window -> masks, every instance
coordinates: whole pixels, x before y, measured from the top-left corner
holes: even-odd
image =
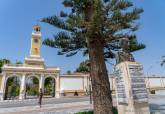
[[[36,47],[35,49],[35,53],[37,54],[38,53],[38,49]]]
[[[38,39],[34,39],[34,43],[38,43]]]

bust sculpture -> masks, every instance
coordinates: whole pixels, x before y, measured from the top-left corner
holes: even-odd
[[[122,38],[119,43],[121,47],[121,50],[117,52],[116,63],[118,64],[122,62],[128,61],[135,62],[135,60],[133,56],[129,50],[129,44],[130,46],[129,41],[129,39],[127,38]]]

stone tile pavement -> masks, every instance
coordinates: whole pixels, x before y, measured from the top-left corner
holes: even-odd
[[[20,102],[16,101],[13,103],[10,101],[0,102],[0,114],[72,114],[75,112],[77,112],[85,110],[90,110],[93,108],[92,105],[89,104],[88,98],[77,98],[82,100],[74,100],[69,98],[65,99],[64,98],[62,99],[54,99],[56,100],[51,99],[45,100],[49,103],[52,102],[51,104],[47,104],[45,103],[42,108],[39,108],[39,106],[37,106],[37,100],[33,100],[23,101],[24,103],[35,102],[30,104],[29,104],[26,106],[22,105],[24,106],[20,107],[21,103],[20,105],[21,101]],[[149,97],[149,101],[151,114],[165,114],[165,96],[158,96],[154,95]],[[15,105],[12,107],[8,108],[3,108],[2,106],[6,104],[7,107],[10,103],[8,102],[11,102],[11,105]],[[114,98],[113,100],[114,104],[116,104],[116,100]],[[18,105],[18,106],[14,106],[16,105]],[[18,104],[16,104],[17,102]],[[85,100],[87,101],[84,101]],[[74,101],[76,102],[73,102]],[[54,104],[55,103],[57,104]]]
[[[90,110],[92,109],[92,105],[89,104],[89,101],[84,101],[86,102],[80,102],[70,103],[54,104],[47,104],[42,106],[42,108],[41,108],[38,106],[30,106],[22,107],[6,108],[0,108],[0,114],[74,114],[74,112],[77,112],[85,110]]]

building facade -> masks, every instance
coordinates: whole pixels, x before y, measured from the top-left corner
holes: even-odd
[[[31,86],[33,81],[34,81],[36,86],[35,87],[36,88],[37,88],[39,92],[39,88],[40,89],[44,90],[44,83],[47,78],[51,78],[52,80],[51,84],[52,83],[54,87],[54,96],[58,98],[60,95],[60,84],[59,86],[60,78],[60,69],[57,67],[48,67],[44,64],[44,60],[41,56],[40,52],[41,42],[41,37],[40,26],[35,26],[34,25],[31,39],[31,43],[30,56],[25,58],[24,63],[22,64],[14,64],[16,65],[10,64],[4,65],[2,69],[2,73],[0,76],[0,100],[5,100],[12,95],[11,94],[7,92],[11,89],[13,89],[9,86],[11,81],[12,83],[13,81],[15,88],[18,85],[19,92],[18,99],[24,99],[25,96],[26,98],[25,94],[27,94],[27,90],[34,89],[34,87],[35,86]],[[37,95],[34,90],[34,95]]]

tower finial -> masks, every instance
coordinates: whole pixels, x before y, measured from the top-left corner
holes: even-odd
[[[35,25],[34,27],[33,25],[33,31],[36,32],[40,32],[41,31],[41,27],[39,25]]]
[[[40,32],[41,30],[41,28],[39,24],[40,20],[35,21],[37,22],[36,25],[33,26],[33,31],[36,32]]]

